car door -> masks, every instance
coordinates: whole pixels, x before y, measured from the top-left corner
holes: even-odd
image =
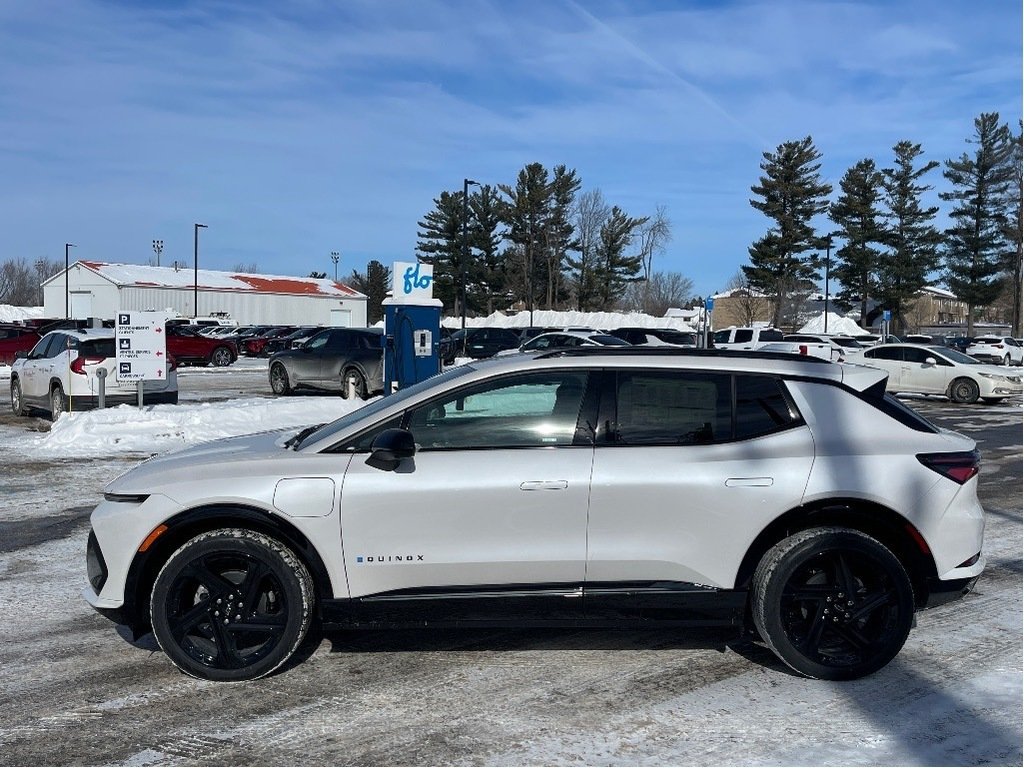
[[[632,617],[684,620],[705,601],[718,599],[712,588],[732,589],[739,564],[756,535],[803,496],[813,463],[814,447],[811,432],[800,417],[779,378],[714,372],[633,369],[608,372],[603,385],[591,489],[585,594],[587,618]]]
[[[293,384],[319,386],[321,377],[321,360],[323,352],[332,331],[327,329],[314,335],[302,346],[288,354],[286,364]]]
[[[352,360],[358,351],[359,339],[358,332],[345,329],[335,329],[330,331],[327,341],[322,350],[320,358],[319,386],[325,389],[341,391],[342,386],[342,373],[344,369]]]
[[[952,365],[938,354],[932,350],[920,347],[904,347],[904,358],[901,368],[900,386],[906,391],[918,393],[935,394],[945,394],[951,379]]]
[[[885,371],[889,374],[886,385],[887,392],[898,392],[902,376],[903,356],[903,346],[880,346],[863,352],[863,360],[865,364]],[[851,359],[856,362],[856,357]]]
[[[392,472],[368,466],[365,455],[355,455],[348,468],[341,493],[341,520],[345,563],[351,597],[361,599],[364,615],[377,616],[422,609],[460,619],[579,618],[586,558],[586,528],[593,446],[589,428],[578,429],[588,374],[562,369],[501,377],[473,384],[409,410],[397,421],[409,427],[419,450]]]
[[[52,343],[55,350],[62,346],[63,334],[51,333],[41,338],[30,351],[23,363],[19,373],[23,396],[27,401],[35,403],[45,403],[48,393],[49,376],[43,372],[52,366],[52,361],[46,356]]]

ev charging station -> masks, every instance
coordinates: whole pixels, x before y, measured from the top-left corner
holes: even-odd
[[[393,266],[393,283],[392,296],[384,300],[383,373],[385,395],[438,374],[440,370],[439,342],[442,302],[432,297],[433,267],[428,264],[396,262]]]

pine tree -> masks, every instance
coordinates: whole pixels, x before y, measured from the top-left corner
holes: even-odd
[[[828,208],[827,197],[833,188],[822,180],[819,173],[821,156],[809,135],[803,139],[786,142],[778,146],[775,153],[764,152],[760,166],[764,173],[757,184],[750,189],[758,198],[750,200],[751,205],[774,221],[774,226],[749,248],[750,265],[741,267],[752,285],[774,299],[774,324],[781,325],[789,292],[817,275],[813,258],[802,256],[820,245],[810,221]]]
[[[567,169],[565,165],[558,165],[553,170],[550,186],[551,191],[548,214],[544,224],[546,296],[546,309],[554,309],[561,298],[563,270],[569,250],[575,250],[577,245],[574,239],[574,227],[570,217],[576,194],[580,188],[581,182],[575,171]]]
[[[473,311],[488,314],[499,308],[504,309],[509,304],[505,260],[500,250],[501,240],[499,229],[502,219],[503,204],[498,195],[496,187],[484,185],[469,198],[470,216],[469,229],[470,265],[470,289],[467,302]]]
[[[524,167],[518,174],[516,186],[502,184],[497,186],[507,200],[503,208],[504,222],[507,228],[506,238],[512,246],[505,251],[508,273],[512,281],[511,287],[517,295],[522,297],[527,308],[532,312],[535,307],[538,293],[546,284],[545,275],[546,271],[544,225],[548,218],[551,190],[548,179],[548,171],[539,163],[533,163]]]
[[[601,228],[597,256],[597,264],[594,273],[599,299],[599,310],[609,310],[622,294],[628,283],[640,281],[643,265],[642,255],[638,253],[627,255],[626,251],[633,242],[636,230],[648,221],[648,217],[636,218],[630,217],[617,206],[613,206],[608,218]]]
[[[458,288],[460,284],[462,260],[462,191],[454,193],[443,192],[433,201],[435,206],[418,224],[416,251],[420,260],[434,266],[433,296],[441,300],[447,313],[458,314]]]
[[[1010,162],[1013,170],[1013,179],[1009,189],[1006,205],[1008,212],[1008,218],[1003,228],[1004,245],[1001,262],[1004,273],[1004,281],[1009,283],[1009,293],[1012,304],[1011,315],[1011,324],[1013,335],[1019,339],[1022,332],[1022,274],[1024,274],[1024,250],[1021,245],[1024,238],[1024,171],[1024,120],[1018,125],[1023,129],[1012,137],[1013,155]]]
[[[886,248],[879,265],[879,282],[877,293],[883,308],[893,311],[894,330],[905,328],[905,315],[917,292],[927,284],[929,275],[938,265],[937,249],[942,237],[932,223],[939,208],[922,206],[921,196],[933,187],[920,182],[922,177],[940,164],[931,160],[915,170],[914,162],[922,153],[921,145],[904,140],[894,145],[895,167],[883,169],[883,199],[886,204],[884,242]]]
[[[847,170],[840,183],[842,193],[830,207],[829,218],[840,227],[840,235],[847,243],[836,252],[837,265],[830,270],[844,288],[838,297],[840,301],[851,302],[857,297],[861,308],[860,324],[867,327],[868,301],[874,296],[877,283],[876,277],[881,251],[877,246],[883,241],[882,212],[879,206],[882,176],[872,159],[863,159]]]
[[[966,141],[977,146],[973,156],[964,153],[956,160],[946,160],[943,175],[952,184],[952,190],[939,195],[942,200],[955,203],[949,215],[954,225],[947,229],[943,251],[946,286],[968,305],[967,335],[973,337],[974,309],[992,304],[1002,290],[1000,257],[1005,247],[1004,230],[1008,217],[1007,202],[1014,171],[1013,166],[1014,147],[1008,125],[999,123],[999,113],[983,113],[974,120],[975,137]]]

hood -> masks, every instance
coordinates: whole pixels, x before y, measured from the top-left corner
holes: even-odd
[[[295,455],[284,447],[285,441],[300,430],[293,427],[284,429],[210,441],[177,451],[156,456],[119,476],[105,487],[105,493],[126,494],[147,494],[159,491],[173,498],[173,490],[176,485],[193,481],[201,477],[222,474],[238,474],[248,469],[230,465],[247,465],[265,459],[280,459]]]

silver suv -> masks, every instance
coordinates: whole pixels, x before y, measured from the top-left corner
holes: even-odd
[[[979,454],[968,437],[938,429],[885,393],[886,372],[807,357],[758,353],[598,347],[500,358],[461,366],[318,427],[221,440],[152,459],[111,482],[91,519],[86,598],[96,609],[140,634],[151,628],[170,660],[190,675],[215,680],[242,680],[269,674],[292,655],[314,620],[327,627],[539,625],[599,626],[712,624],[754,632],[792,668],[813,678],[852,679],[877,671],[899,652],[913,623],[914,611],[966,594],[982,571],[983,513],[976,494]]]

